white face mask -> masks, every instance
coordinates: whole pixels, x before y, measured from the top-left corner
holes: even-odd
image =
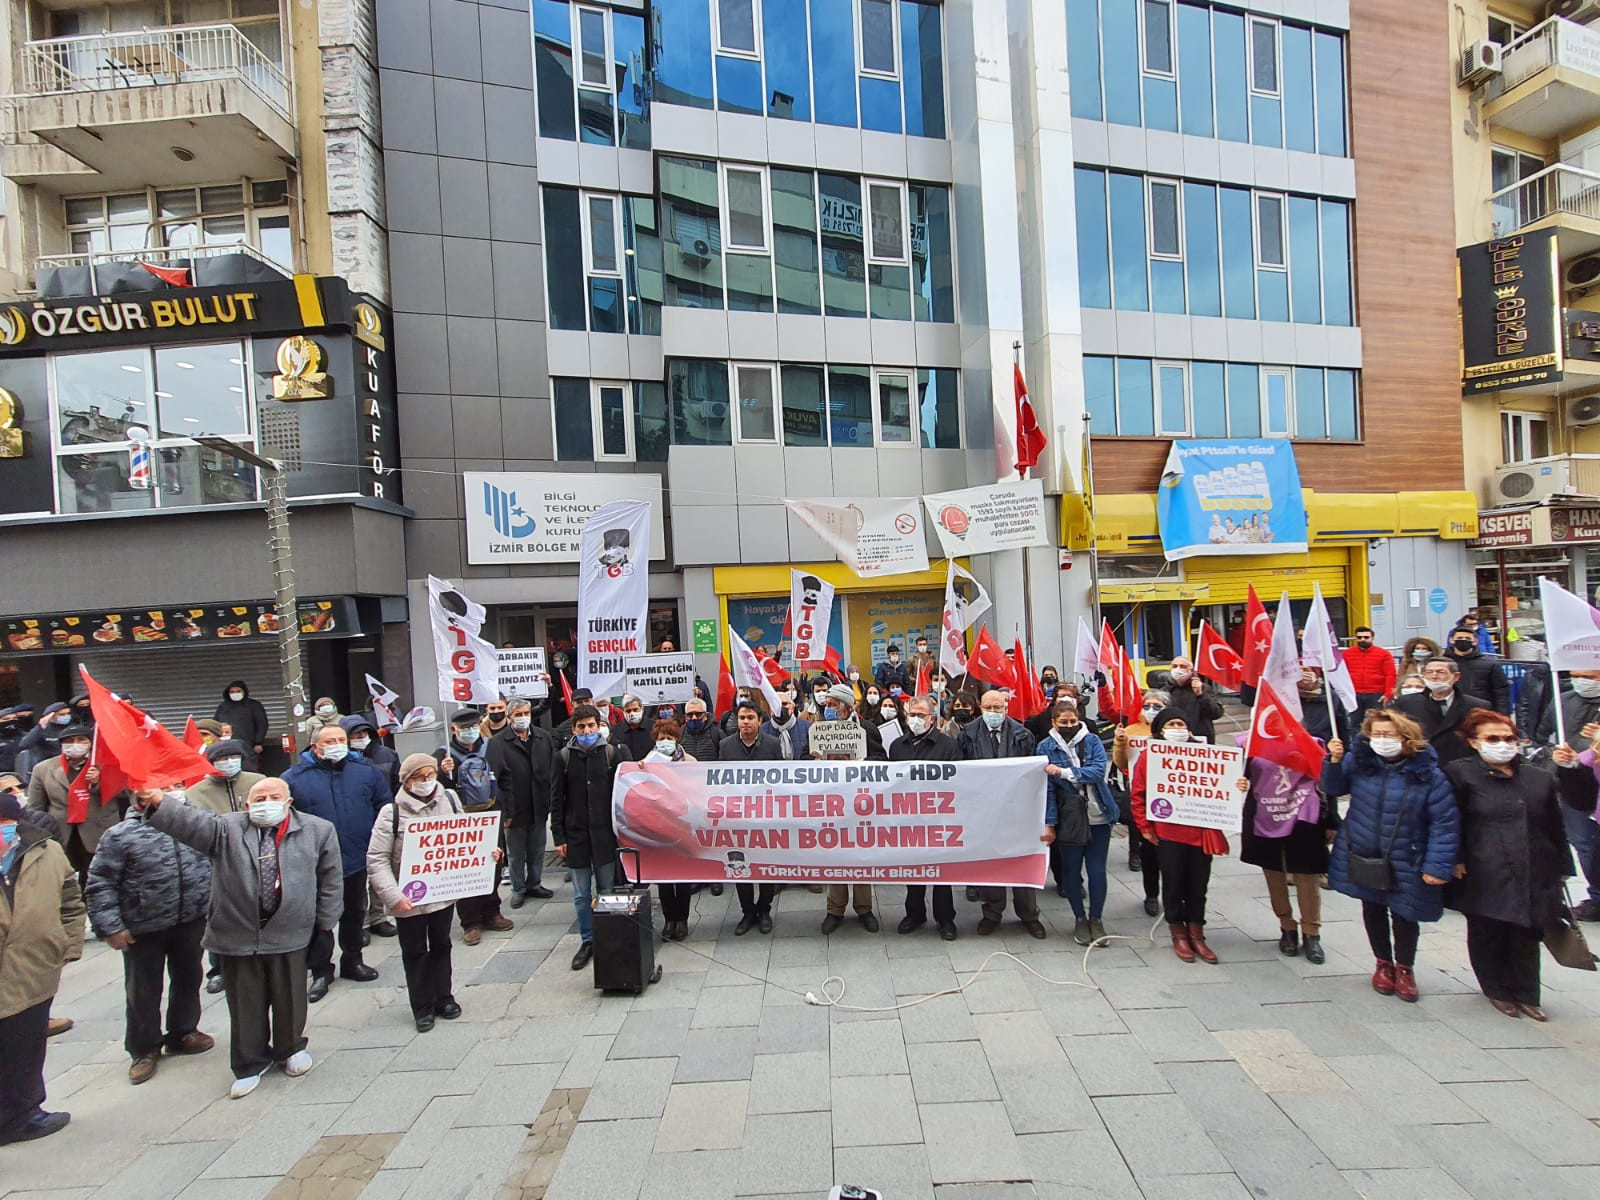
[[[1424,682],[1428,690],[1435,696],[1443,696],[1452,690],[1455,684],[1453,679],[1441,680],[1431,680],[1425,679]]]
[[[673,757],[677,751],[677,744],[676,740],[669,738],[663,738],[655,742],[655,750],[662,755],[669,758]]]
[[[337,711],[336,706],[329,704],[325,704],[317,707],[316,712],[322,716],[331,716]]]
[[[82,759],[88,755],[90,747],[87,743],[76,743],[62,746],[62,751],[65,756],[72,759]]]
[[[238,702],[244,700],[244,692],[235,690],[229,692],[228,696],[231,701]]]
[[[512,717],[511,724],[513,729],[519,732],[525,731],[529,729],[531,725],[531,717],[526,715]]]
[[[1401,739],[1394,737],[1372,737],[1370,741],[1371,748],[1379,757],[1387,760],[1397,758],[1403,750],[1403,743]]]
[[[855,681],[859,680],[859,671],[850,671],[848,676],[851,681]]]
[[[409,782],[405,785],[408,792],[413,796],[419,799],[425,799],[433,795],[438,785],[437,780],[430,780]]]
[[[1171,679],[1174,683],[1181,684],[1187,682],[1191,677],[1191,673],[1188,669],[1174,668],[1169,673]]]
[[[1517,757],[1520,752],[1519,747],[1514,743],[1493,743],[1479,746],[1477,751],[1486,763],[1501,765],[1508,763]]]
[[[644,715],[642,710],[625,711],[625,720],[631,726],[636,726],[641,723]]]
[[[1171,742],[1188,742],[1191,737],[1190,731],[1186,728],[1181,727],[1175,728],[1169,725],[1162,731],[1162,739]]]
[[[1427,647],[1417,647],[1412,652],[1412,658],[1417,661],[1426,661],[1434,655]]]
[[[371,742],[371,737],[358,737],[350,739],[349,744],[350,748],[359,751],[363,751],[367,749]]]
[[[347,744],[342,743],[338,744],[328,744],[322,746],[322,757],[325,761],[336,763],[344,760],[348,756],[349,748]]]
[[[942,692],[945,688],[945,683],[941,680],[935,680],[932,684],[932,690],[935,692]]]
[[[1162,709],[1158,706],[1151,706],[1142,709],[1142,716],[1147,724],[1151,723]]]
[[[918,715],[911,715],[907,717],[907,723],[910,730],[913,734],[919,736],[927,732],[930,723],[928,718]]]
[[[895,708],[889,705],[885,705],[880,710],[880,714],[884,720],[892,720],[897,716]]]
[[[257,800],[249,805],[247,815],[249,822],[256,827],[265,828],[273,828],[283,823],[287,810],[287,802],[278,800]]]
[[[1600,698],[1600,680],[1596,680],[1584,678],[1572,678],[1573,691],[1580,696],[1587,699]]]
[[[242,758],[225,758],[217,760],[215,764],[225,777],[234,778],[240,774],[242,767]]]

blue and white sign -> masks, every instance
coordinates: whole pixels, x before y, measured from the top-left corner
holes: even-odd
[[[1442,587],[1434,587],[1429,593],[1428,601],[1430,610],[1436,614],[1442,614],[1447,610],[1449,602],[1447,591]]]
[[[1159,527],[1165,556],[1170,562],[1190,557],[1305,553],[1308,548],[1308,524],[1297,464],[1289,441],[1259,440],[1180,440],[1172,443],[1157,494]]]
[[[583,528],[589,516],[609,502],[635,499],[651,505],[650,558],[665,558],[661,477],[655,474],[575,474],[491,472],[465,472],[463,497],[467,532],[468,563],[475,564],[579,562]]]

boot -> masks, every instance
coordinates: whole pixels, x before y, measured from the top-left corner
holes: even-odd
[[[1286,956],[1296,956],[1299,952],[1299,939],[1298,928],[1281,930],[1278,946],[1280,953]]]
[[[1137,873],[1142,872],[1142,847],[1140,842],[1130,837],[1128,851],[1128,872]]]
[[[1413,1003],[1417,1002],[1419,995],[1412,967],[1397,963],[1394,967],[1394,994],[1402,1000]]]
[[[1173,951],[1180,960],[1190,964],[1195,961],[1195,953],[1191,945],[1187,931],[1184,926],[1178,925],[1169,926],[1171,934]]]
[[[1204,926],[1199,924],[1189,924],[1188,932],[1193,951],[1200,960],[1209,964],[1216,964],[1218,960],[1217,956],[1208,946],[1204,937]]]
[[[1395,991],[1396,980],[1394,963],[1387,960],[1376,960],[1375,969],[1371,979],[1371,985],[1375,991],[1382,995],[1392,995]]]

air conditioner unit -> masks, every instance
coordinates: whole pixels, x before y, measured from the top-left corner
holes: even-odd
[[[1458,80],[1460,85],[1475,88],[1500,75],[1503,67],[1502,58],[1502,48],[1498,43],[1488,40],[1480,40],[1461,52]]]
[[[1560,17],[1579,23],[1586,23],[1600,15],[1600,0],[1551,0],[1545,7],[1544,14],[1547,19],[1551,17]]]
[[[1570,492],[1570,461],[1566,457],[1532,462],[1508,464],[1497,469],[1492,488],[1494,505],[1529,504]]]
[[[1570,400],[1566,407],[1566,425],[1570,428],[1580,428],[1600,424],[1600,393]]]
[[[1569,262],[1564,268],[1563,273],[1565,282],[1569,288],[1588,288],[1594,286],[1600,279],[1600,255],[1589,255]]]
[[[711,251],[711,247],[708,241],[704,238],[685,232],[678,235],[677,243],[681,254],[687,259],[703,263],[708,262]]]

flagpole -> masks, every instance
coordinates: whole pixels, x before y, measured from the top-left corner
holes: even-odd
[[[1325,667],[1323,673],[1323,686],[1330,724],[1330,738],[1339,738],[1338,727],[1334,708],[1333,691]]]
[[[1553,703],[1556,729],[1557,745],[1565,745],[1567,741],[1566,737],[1559,684],[1559,671],[1552,666],[1551,670]]]
[[[1093,457],[1091,433],[1091,415],[1086,409],[1083,416],[1083,477],[1082,486],[1086,510],[1093,624],[1097,628],[1102,624],[1096,529],[1093,517]]]
[[[1021,547],[1024,618],[1024,633],[1029,654],[1037,655],[1032,612],[1032,592],[1031,581],[1030,548],[1026,546]],[[1021,340],[1015,340],[1013,344],[1014,366],[1014,374],[1020,371],[1020,353],[1022,346]],[[1026,480],[1028,476],[1028,468],[1018,465],[1018,472],[1021,479]]]

